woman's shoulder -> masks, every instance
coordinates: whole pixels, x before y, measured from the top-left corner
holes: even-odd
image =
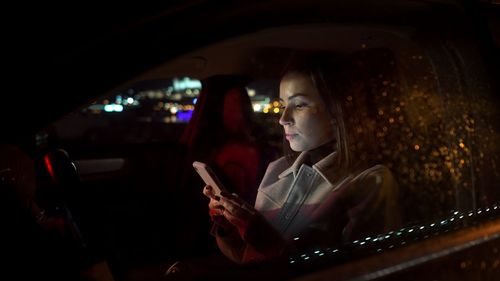
[[[379,185],[383,182],[391,179],[392,175],[391,170],[386,166],[382,164],[377,164],[370,166],[364,166],[360,165],[354,166],[348,171],[345,172],[348,177],[351,184],[366,186],[375,186]]]
[[[275,173],[278,175],[291,166],[289,162],[285,156],[283,156],[271,162],[270,162],[267,167],[266,174],[269,173]]]
[[[280,174],[288,168],[291,166],[286,158],[287,157],[281,157],[269,163],[266,170],[265,174],[261,183],[261,187],[265,186],[278,180]]]
[[[353,179],[354,182],[360,183],[365,188],[369,188],[375,186],[381,188],[389,188],[393,189],[393,188],[397,187],[397,183],[395,182],[394,177],[389,167],[382,164],[378,164],[373,166],[363,169],[357,172]]]
[[[391,170],[385,165],[381,164],[377,164],[375,165],[365,169],[361,174],[377,176],[384,175],[389,176],[387,175],[391,175]]]

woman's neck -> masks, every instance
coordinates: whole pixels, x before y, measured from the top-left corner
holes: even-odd
[[[310,165],[311,165],[315,164],[328,155],[334,151],[334,145],[335,141],[333,140],[332,140],[316,148],[309,151],[309,159],[305,162]]]

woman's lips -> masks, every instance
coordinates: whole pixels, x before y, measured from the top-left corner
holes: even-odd
[[[285,134],[285,138],[289,141],[291,140],[296,136],[298,135],[296,134],[287,134],[289,133]]]

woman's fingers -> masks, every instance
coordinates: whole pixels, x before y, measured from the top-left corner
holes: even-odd
[[[230,196],[232,197],[228,197],[224,198],[226,201],[231,203],[238,207],[246,212],[251,215],[255,214],[257,212],[254,207],[249,204],[240,198],[238,197]]]
[[[209,204],[208,205],[209,209],[209,213],[212,218],[215,216],[222,216],[223,214],[223,207],[219,201],[220,200],[219,196],[217,196],[213,194],[211,186],[207,185],[206,185],[203,190],[203,194],[209,198],[210,198]]]
[[[232,224],[238,227],[239,228],[243,225],[247,225],[246,220],[239,216],[236,216],[231,213],[226,209],[224,209],[222,215]]]
[[[218,201],[214,199],[210,199],[209,204],[210,205],[208,205],[210,209],[212,209],[219,208],[217,209],[223,208],[222,204]]]
[[[225,210],[234,215],[239,211],[240,207],[234,202],[223,196],[219,202],[220,204]]]
[[[217,217],[223,216],[224,209],[222,208],[210,208],[209,211],[209,213],[212,218]]]
[[[221,196],[216,195],[213,188],[209,185],[206,185],[203,190],[203,194],[208,197],[211,198],[215,198],[213,199],[219,200],[219,197]]]
[[[222,220],[235,226],[236,226],[241,235],[246,232],[249,222],[256,213],[255,209],[235,194],[223,193],[220,197],[215,195],[211,187],[208,184],[203,191],[204,195],[210,198],[209,206],[210,214],[213,220]]]
[[[214,195],[213,190],[210,185],[206,185],[203,189],[203,194],[208,197],[211,198],[215,196],[215,193]]]
[[[243,220],[248,220],[249,218],[255,214],[255,209],[247,204],[247,203],[239,199],[221,197],[220,201],[219,202],[222,207],[228,212],[231,217],[236,217]]]

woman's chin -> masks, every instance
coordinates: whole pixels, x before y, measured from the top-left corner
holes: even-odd
[[[296,144],[290,143],[290,147],[292,151],[297,152],[302,152],[306,150],[304,147]]]

